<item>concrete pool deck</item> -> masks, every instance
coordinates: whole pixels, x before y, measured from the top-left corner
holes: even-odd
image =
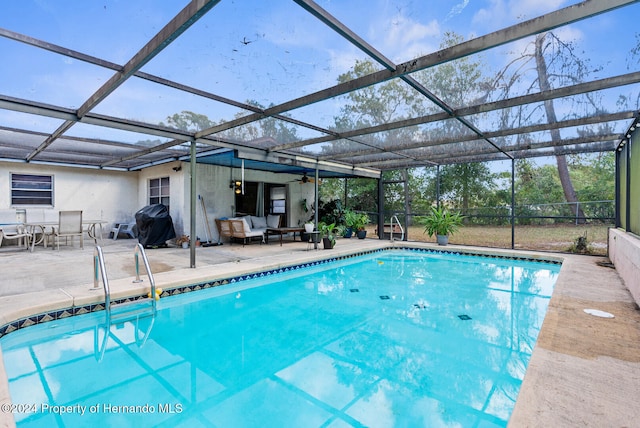
[[[637,403],[640,386],[640,311],[615,270],[607,266],[605,257],[598,257],[466,247],[451,245],[445,248],[423,243],[401,243],[407,246],[507,255],[514,254],[537,258],[563,260],[563,265],[535,348],[510,421],[509,427],[570,426],[599,427],[608,426],[631,427],[640,424],[640,407]],[[89,244],[83,249],[63,247],[58,251],[38,247],[33,253],[2,247],[0,253],[0,326],[24,317],[57,309],[103,301],[102,289],[93,291],[93,247]],[[391,243],[374,239],[361,240],[340,238],[334,250],[307,251],[308,245],[299,241],[262,245],[255,243],[243,246],[239,244],[197,248],[196,269],[189,268],[189,250],[178,248],[146,250],[157,287],[167,288],[320,259],[388,247]],[[114,298],[146,293],[148,280],[141,264],[142,284],[135,284],[134,240],[105,240],[102,245],[109,282]],[[7,379],[0,359],[0,403],[10,402]],[[596,309],[612,313],[615,318],[601,318],[586,314],[583,309]],[[4,412],[0,416],[0,427],[14,427],[12,415]]]

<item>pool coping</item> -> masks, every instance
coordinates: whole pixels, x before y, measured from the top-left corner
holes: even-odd
[[[613,359],[596,346],[586,362],[584,357],[575,355],[558,345],[563,338],[562,330],[572,326],[559,321],[568,312],[584,317],[579,323],[587,322],[589,329],[586,341],[593,340],[595,344],[617,340],[606,335],[610,324],[605,320],[592,320],[577,307],[567,307],[566,297],[581,297],[577,305],[619,304],[624,314],[616,313],[616,320],[632,319],[632,333],[640,337],[640,314],[624,284],[614,269],[598,266],[597,262],[607,258],[566,254],[470,247],[453,245],[442,247],[431,244],[405,242],[387,243],[368,244],[364,250],[332,250],[330,257],[323,252],[306,252],[288,263],[268,257],[252,260],[245,260],[186,271],[192,275],[186,275],[180,271],[167,272],[156,276],[156,283],[162,288],[181,287],[204,281],[253,274],[260,271],[271,270],[302,263],[354,256],[391,248],[427,249],[492,257],[529,258],[535,261],[550,261],[563,263],[549,305],[549,310],[554,316],[545,318],[539,335],[546,338],[545,343],[536,344],[509,423],[509,427],[548,425],[552,426],[571,425],[579,421],[580,425],[597,427],[606,425],[631,426],[640,419],[640,409],[636,410],[635,392],[640,384],[640,352],[630,348],[631,355]],[[95,304],[99,299],[95,291],[89,291],[87,287],[77,287],[73,290],[55,290],[47,292],[30,293],[30,298],[15,296],[0,298],[0,326],[13,320],[75,304],[80,305]],[[131,285],[131,278],[111,282],[114,299],[146,293],[144,285]],[[0,353],[0,403],[9,402],[8,382]],[[15,426],[11,415],[4,413],[0,416],[0,427]],[[586,398],[583,392],[585,383],[594,391]],[[593,323],[601,326],[594,329]],[[615,412],[608,412],[610,406]],[[581,368],[576,374],[575,367]]]

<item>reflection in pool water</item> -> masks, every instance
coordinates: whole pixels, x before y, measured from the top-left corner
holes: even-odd
[[[113,325],[105,343],[104,314],[100,312],[22,329],[0,339],[13,403],[29,403],[35,406],[15,415],[19,426],[251,426],[299,427],[333,426],[505,426],[514,405],[560,266],[554,264],[447,254],[406,251],[388,251],[159,300],[157,317]]]

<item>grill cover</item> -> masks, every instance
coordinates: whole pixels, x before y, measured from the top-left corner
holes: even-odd
[[[135,216],[138,238],[138,240],[145,248],[150,247],[162,246],[166,247],[166,241],[176,237],[174,226],[168,208],[162,204],[153,204],[145,207],[136,212]]]

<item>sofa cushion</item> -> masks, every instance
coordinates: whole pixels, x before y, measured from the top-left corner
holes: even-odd
[[[252,219],[250,215],[245,216],[239,217],[244,220],[245,220],[249,228],[253,228],[254,226],[252,222]]]
[[[266,219],[266,227],[273,228],[278,228],[279,226],[280,220],[280,216],[278,215],[268,215]]]
[[[250,216],[246,216],[241,218],[242,222],[243,220],[243,225],[245,233],[251,233],[251,226],[249,222],[251,221],[250,218],[246,218]]]
[[[251,216],[252,226],[255,229],[265,229],[268,227],[268,223],[266,218],[265,217],[261,217]]]

